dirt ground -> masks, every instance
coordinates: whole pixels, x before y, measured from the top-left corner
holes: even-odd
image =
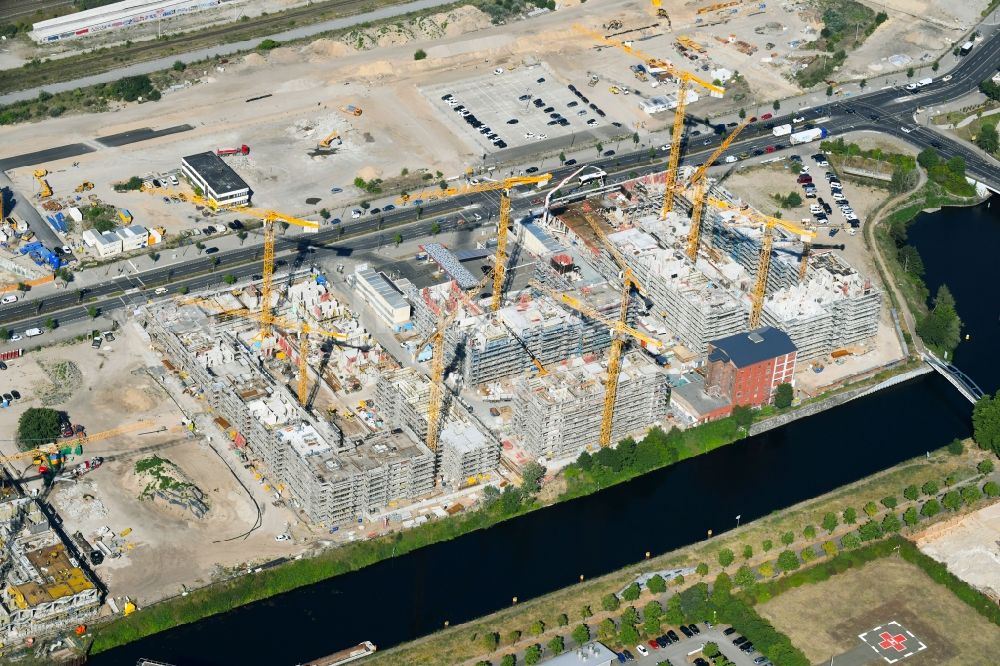
[[[940,54],[947,51],[974,25],[981,19],[981,12],[989,4],[988,0],[966,0],[962,2],[951,2],[947,0],[868,0],[863,3],[877,11],[885,11],[890,18],[876,29],[860,48],[851,53],[838,72],[838,79],[865,78],[912,66],[916,68],[930,64]],[[905,64],[894,64],[888,59],[893,56],[902,56],[910,61]]]
[[[75,482],[59,481],[49,498],[61,516],[69,533],[79,530],[92,542],[103,527],[117,534],[132,528],[125,540],[133,546],[116,559],[109,559],[95,569],[115,598],[126,594],[142,603],[209,581],[216,570],[295,553],[302,548],[289,542],[277,543],[274,538],[296,520],[289,510],[270,505],[271,500],[223,446],[225,461],[211,448],[203,435],[191,435],[180,424],[184,415],[171,398],[144,370],[160,366],[160,358],[149,351],[148,344],[132,324],[125,324],[114,340],[95,351],[88,342],[52,347],[8,362],[9,369],[3,373],[6,389],[17,388],[24,397],[8,409],[0,410],[0,428],[12,434],[24,408],[43,405],[66,411],[73,422],[85,425],[90,435],[147,420],[147,425],[85,446],[85,457],[104,456],[106,463]],[[154,453],[173,462],[205,493],[210,510],[203,519],[139,499],[132,476],[135,462]],[[57,387],[47,380],[45,368],[63,367],[61,386]],[[263,508],[262,526],[244,539],[225,541],[248,531],[257,522],[257,504]],[[233,465],[254,494],[253,501],[226,466]],[[16,467],[29,479],[34,469],[24,461]],[[0,446],[5,453],[14,453],[14,443],[6,440]],[[199,409],[196,405],[184,405],[188,415]],[[205,434],[219,439],[218,434],[206,429]]]
[[[1000,504],[993,504],[972,513],[950,521],[940,523],[913,538],[924,553],[946,564],[951,572],[995,599],[1000,597]]]
[[[952,594],[946,587],[936,584],[917,567],[896,556],[891,556],[835,576],[825,582],[804,585],[788,591],[757,607],[757,611],[802,650],[814,664],[852,649],[860,643],[857,635],[893,620],[901,623],[927,645],[927,649],[906,659],[906,664],[935,666],[985,664],[995,664],[996,627]]]

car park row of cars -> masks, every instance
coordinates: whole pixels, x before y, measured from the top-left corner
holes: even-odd
[[[468,109],[455,98],[452,93],[447,93],[440,98],[463,118],[467,124],[482,134],[498,148],[506,148],[507,144],[495,131],[481,121]]]
[[[640,657],[647,657],[655,651],[686,639],[692,638],[702,633],[697,624],[687,624],[678,627],[684,638],[682,638],[672,629],[657,637],[635,647],[636,651]],[[732,638],[733,645],[748,655],[756,652],[753,643],[743,636]],[[626,663],[635,661],[636,657],[629,649],[624,649],[616,655],[619,663]],[[757,666],[772,666],[771,662],[764,655],[760,655],[753,660]],[[696,657],[693,662],[697,666],[710,666],[708,661],[701,657]],[[729,627],[722,633],[728,637],[732,637],[736,632],[735,628]],[[673,666],[669,659],[658,661],[658,665]],[[711,628],[713,624],[706,622],[706,626]]]
[[[602,118],[606,117],[606,113],[595,104],[591,102],[583,93],[572,84],[569,84],[567,87],[582,103],[588,105],[589,109],[593,111]],[[597,119],[589,119],[586,124],[591,127],[599,125]],[[588,111],[585,107],[577,112],[577,115],[582,116],[587,115]],[[570,102],[568,106],[574,106],[575,102]]]

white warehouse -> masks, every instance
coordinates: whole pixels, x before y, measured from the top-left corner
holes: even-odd
[[[201,11],[219,6],[223,0],[124,0],[116,3],[74,13],[35,23],[29,35],[36,43],[49,43],[88,36],[96,33],[125,28],[142,23],[169,18],[177,15]]]

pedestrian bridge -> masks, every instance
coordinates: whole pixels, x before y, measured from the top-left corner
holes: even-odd
[[[924,351],[923,356],[924,360],[936,371],[943,376],[967,399],[973,404],[983,397],[984,393],[973,380],[955,366],[941,360],[929,351]]]

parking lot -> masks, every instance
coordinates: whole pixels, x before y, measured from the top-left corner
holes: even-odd
[[[703,659],[708,663],[712,663],[700,653],[702,648],[708,642],[716,643],[721,653],[738,666],[761,666],[753,661],[761,656],[759,652],[753,651],[747,654],[734,645],[733,640],[741,637],[737,631],[727,636],[724,632],[728,629],[724,626],[716,626],[709,628],[703,623],[698,625],[700,632],[689,639],[678,631],[674,632],[681,640],[661,648],[653,649],[644,644],[649,654],[643,657],[634,645],[627,650],[634,658],[633,663],[645,666],[652,666],[669,663],[675,666],[684,666],[694,663],[697,658]]]
[[[460,127],[486,153],[509,147],[516,147],[610,124],[612,119],[599,115],[605,111],[586,96],[590,89],[583,81],[575,86],[577,92],[558,80],[544,64],[509,71],[500,68],[484,76],[458,82],[422,87],[421,91],[448,122]],[[477,121],[483,125],[477,128],[470,120]]]

